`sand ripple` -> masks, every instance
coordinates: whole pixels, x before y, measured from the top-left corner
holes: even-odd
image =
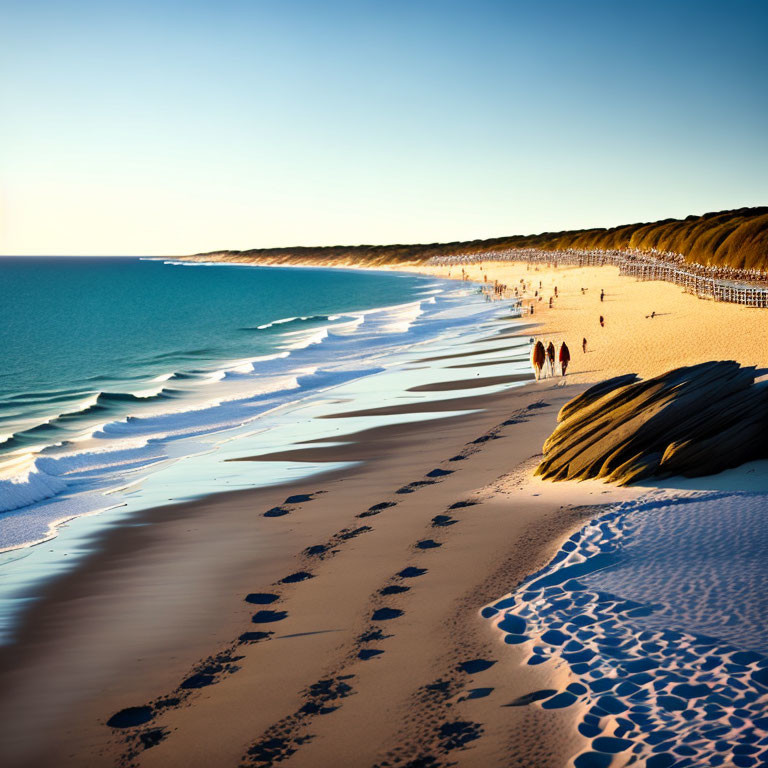
[[[567,666],[573,680],[565,690],[536,692],[515,703],[554,709],[578,704],[582,711],[578,727],[591,746],[574,760],[574,766],[645,765],[655,768],[691,766],[759,766],[768,764],[768,630],[765,625],[768,528],[768,493],[691,492],[673,497],[657,491],[637,501],[625,503],[589,523],[564,544],[552,562],[505,598],[483,609],[483,616],[494,621],[509,644],[526,644],[529,664],[554,663]]]

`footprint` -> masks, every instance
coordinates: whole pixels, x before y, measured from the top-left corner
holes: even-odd
[[[109,727],[116,728],[128,728],[138,726],[148,722],[154,718],[154,710],[149,706],[139,706],[137,707],[131,707],[121,710],[112,716],[106,723]]]
[[[363,518],[376,515],[385,509],[390,508],[396,506],[396,502],[382,502],[372,506],[366,511],[357,515],[356,518]]]
[[[447,527],[451,525],[456,524],[458,521],[448,515],[441,514],[436,516],[432,519],[432,527]]]
[[[304,691],[304,704],[295,712],[269,728],[260,739],[248,748],[241,765],[256,765],[266,768],[286,759],[296,752],[300,746],[313,738],[312,734],[306,732],[306,727],[310,719],[317,715],[325,715],[337,710],[340,705],[339,700],[345,698],[353,693],[352,687],[345,681],[351,679],[354,675],[346,675],[319,681]]]
[[[430,478],[446,476],[452,474],[454,470],[447,470],[436,468],[425,475]]]
[[[263,517],[278,517],[283,516],[289,514],[289,510],[285,509],[282,507],[274,507],[264,513]]]
[[[376,610],[372,615],[372,621],[378,621],[389,620],[400,617],[404,614],[404,611],[392,608],[385,607]]]
[[[352,691],[352,687],[344,681],[352,679],[355,675],[345,675],[334,678],[321,680],[307,688],[307,695],[315,700],[316,702],[325,703],[349,696]]]
[[[387,595],[398,594],[409,591],[411,587],[407,587],[398,585],[391,585],[393,586],[388,586],[380,590],[379,594],[386,596]]]
[[[450,681],[438,680],[435,682],[424,686],[425,690],[431,693],[437,693],[447,697],[450,693],[451,685]]]
[[[286,618],[288,614],[284,611],[261,610],[252,616],[251,623],[270,623],[280,621]]]
[[[315,556],[323,554],[327,552],[329,548],[327,545],[321,545],[313,545],[306,548],[303,552],[304,555],[309,556]]]
[[[299,713],[306,715],[324,715],[329,714],[335,711],[340,707],[336,706],[323,706],[315,701],[311,701],[306,703],[299,709]]]
[[[245,597],[245,601],[252,604],[265,605],[273,603],[279,599],[279,595],[268,593],[250,593]]]
[[[426,573],[428,569],[422,568],[418,568],[413,566],[409,566],[398,573],[397,576],[401,578],[414,578],[422,575]]]
[[[370,507],[368,511],[372,512],[375,511],[379,511],[396,506],[396,502],[381,502]]]
[[[205,687],[214,683],[216,678],[213,674],[197,673],[187,678],[180,684],[179,688],[184,689],[197,689]]]
[[[244,656],[235,656],[228,650],[210,658],[203,664],[197,667],[195,671],[179,685],[178,690],[194,690],[208,686],[220,680],[224,674],[229,674],[238,670],[237,661],[241,660]]]
[[[416,543],[415,547],[422,550],[437,548],[443,545],[431,539],[426,539],[420,541]]]
[[[445,751],[449,751],[462,748],[468,743],[479,738],[483,730],[480,724],[467,721],[455,721],[443,723],[438,730],[438,736],[440,740],[440,747]]]
[[[372,628],[358,637],[358,641],[362,643],[371,642],[385,639],[391,637],[391,635],[385,635],[380,628]]]
[[[313,499],[313,494],[296,494],[288,497],[283,503],[286,504],[297,504],[309,501]]]
[[[469,500],[465,500],[454,503],[448,509],[456,509],[470,507],[478,504],[480,502]]]
[[[346,529],[339,534],[338,537],[339,540],[347,540],[351,539],[371,530],[373,529],[369,526],[363,526],[358,528],[350,530]]]
[[[241,634],[238,639],[241,644],[259,642],[267,639],[274,633],[270,631],[266,632],[260,631],[254,631],[252,632],[246,632]]]
[[[169,708],[173,708],[179,705],[182,701],[181,697],[175,696],[167,696],[165,697],[154,701],[153,704],[155,711],[160,711]]]
[[[145,750],[156,746],[169,735],[170,731],[164,728],[153,728],[140,733],[138,737],[140,743]]]
[[[285,759],[297,751],[291,745],[291,741],[277,737],[265,739],[249,748],[247,752],[248,757],[259,764],[270,766],[277,762]]]
[[[466,460],[468,457],[464,455],[457,455],[449,459],[450,462],[454,462],[459,461]]]
[[[301,504],[306,501],[312,501],[312,493],[298,493],[294,496],[289,496],[282,504]]]
[[[310,579],[315,575],[305,571],[300,571],[281,579],[279,583],[290,584],[301,582]]]
[[[361,649],[358,654],[358,658],[362,660],[367,660],[383,654],[384,652],[383,650],[375,649]]]
[[[441,765],[435,757],[431,755],[424,755],[411,760],[406,763],[402,764],[401,768],[440,768]]]
[[[412,493],[419,488],[425,486],[435,484],[436,481],[432,480],[420,481],[415,481],[409,484],[398,489],[395,493],[400,494],[405,494]]]

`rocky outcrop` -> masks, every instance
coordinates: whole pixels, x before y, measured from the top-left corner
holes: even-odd
[[[622,485],[646,478],[679,475],[690,477],[712,474],[757,458],[768,458],[768,382],[755,382],[755,369],[729,360],[679,368],[651,379],[639,380],[633,375],[614,378],[596,385],[565,405],[559,414],[558,425],[543,447],[544,458],[535,473],[550,480],[600,478]]]

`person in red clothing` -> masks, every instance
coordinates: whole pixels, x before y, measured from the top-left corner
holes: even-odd
[[[560,346],[559,353],[559,363],[560,361],[562,375],[565,376],[566,372],[570,359],[570,352],[565,342],[562,342]]]

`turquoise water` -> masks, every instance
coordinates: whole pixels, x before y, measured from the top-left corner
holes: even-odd
[[[487,302],[476,285],[410,274],[337,269],[196,265],[140,259],[0,258],[0,279],[6,300],[0,307],[4,329],[0,381],[0,612],[0,643],[9,640],[24,609],[41,595],[46,582],[72,568],[98,545],[102,531],[126,524],[137,510],[185,501],[217,492],[292,482],[341,465],[329,463],[234,461],[338,434],[338,422],[317,417],[376,406],[462,397],[465,391],[411,392],[419,384],[465,378],[444,355],[471,349],[487,376],[528,370],[528,338],[508,339],[501,350],[493,334],[509,325],[510,307]],[[453,412],[346,418],[343,426],[350,433],[387,423],[441,418]],[[511,385],[497,385],[472,391],[479,395]]]
[[[175,385],[165,386],[162,396],[168,400],[185,394],[184,384],[214,374],[221,362],[278,352],[286,319],[294,317],[290,329],[307,329],[327,324],[329,315],[413,301],[430,279],[350,271],[234,267],[192,268],[133,258],[8,258],[0,260],[0,279],[5,300],[0,305],[0,323],[3,329],[2,368],[0,379],[0,452],[7,454],[21,447],[36,446],[80,435],[80,427],[93,417],[136,409],[134,393],[144,394],[170,374]],[[102,395],[96,404],[93,395]]]
[[[166,488],[185,486],[184,499],[219,490],[222,471],[211,460],[192,458],[216,450],[233,440],[252,451],[296,441],[302,436],[275,429],[274,413],[346,384],[381,374],[403,363],[402,355],[415,348],[478,333],[502,308],[486,304],[474,286],[412,274],[352,270],[191,264],[134,258],[58,258],[0,258],[0,278],[7,301],[0,304],[0,320],[4,329],[0,381],[0,552],[52,539],[62,522],[125,504],[140,494],[144,505],[180,498]],[[231,477],[231,488],[280,480],[270,478]],[[375,388],[385,386],[378,378],[369,399],[380,401]]]

